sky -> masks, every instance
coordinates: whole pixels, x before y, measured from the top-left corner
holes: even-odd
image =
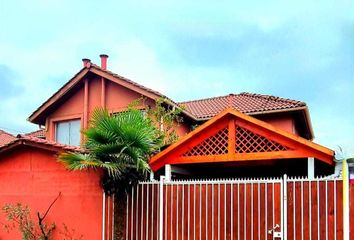
[[[181,101],[244,92],[267,94],[304,101],[308,105],[315,134],[315,142],[334,149],[343,148],[346,155],[354,156],[354,1],[345,0],[327,1],[301,1],[270,0],[266,1],[198,1],[183,0],[173,1],[108,1],[51,0],[11,1],[0,0],[0,128],[13,133],[23,133],[39,128],[26,120],[30,114],[82,68],[81,58],[89,58],[95,63],[99,63],[99,53],[109,54],[108,69],[164,94],[176,101]]]

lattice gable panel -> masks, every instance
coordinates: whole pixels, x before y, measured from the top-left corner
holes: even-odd
[[[227,154],[228,152],[228,137],[229,131],[227,127],[220,129],[216,134],[215,134],[206,139],[181,155],[184,157],[202,156],[213,155],[220,155]]]
[[[291,148],[283,144],[277,142],[259,134],[255,133],[252,131],[243,127],[236,125],[235,130],[235,153],[255,153],[270,152],[274,152],[292,150]]]

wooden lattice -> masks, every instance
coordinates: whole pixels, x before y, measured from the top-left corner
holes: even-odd
[[[228,152],[228,128],[224,128],[218,132],[214,135],[210,137],[183,154],[183,156],[199,156],[212,155],[216,155],[227,154]]]
[[[244,128],[237,126],[236,131],[236,141],[235,143],[236,153],[246,153],[265,152],[284,151],[289,149],[289,148],[281,144],[268,139],[267,138],[254,133]]]

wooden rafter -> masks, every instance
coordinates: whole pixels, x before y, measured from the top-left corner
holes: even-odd
[[[329,149],[293,134],[274,127],[269,124],[232,109],[228,109],[202,125],[171,146],[151,158],[150,165],[154,171],[159,169],[166,164],[182,164],[238,161],[265,160],[284,159],[295,158],[314,157],[328,164],[334,165],[333,158],[334,152]]]

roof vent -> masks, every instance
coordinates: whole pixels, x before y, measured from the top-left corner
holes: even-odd
[[[101,54],[100,56],[101,60],[101,68],[104,70],[108,69],[107,68],[107,60],[109,56],[105,54]]]

